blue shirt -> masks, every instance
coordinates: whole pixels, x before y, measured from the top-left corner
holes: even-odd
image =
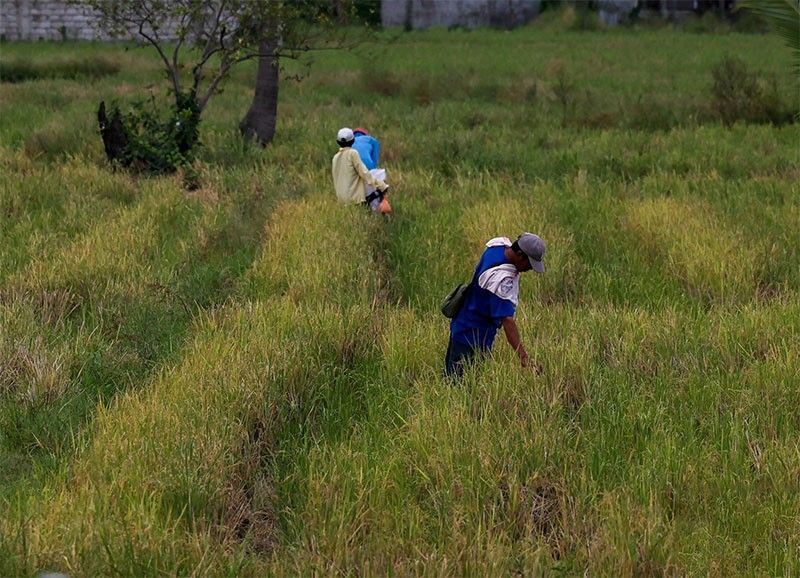
[[[380,146],[379,141],[375,138],[369,135],[365,135],[357,133],[352,148],[357,151],[362,161],[369,171],[378,167],[379,160]]]
[[[484,252],[478,264],[469,290],[463,306],[457,316],[452,319],[450,327],[452,339],[458,342],[477,349],[487,350],[491,349],[497,330],[500,326],[503,318],[514,316],[516,307],[511,300],[502,298],[490,291],[478,286],[477,280],[483,272],[498,265],[508,263],[504,254],[505,246],[488,247]]]

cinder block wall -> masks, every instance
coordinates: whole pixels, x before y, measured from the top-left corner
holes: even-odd
[[[71,5],[62,0],[0,0],[0,34],[8,40],[48,40],[75,39],[90,40],[100,37],[93,25],[96,19],[92,11],[84,7]]]
[[[96,29],[97,16],[88,8],[69,4],[66,0],[0,0],[0,35],[7,40],[107,40],[108,36]],[[163,38],[171,38],[169,26],[165,26],[160,32]]]

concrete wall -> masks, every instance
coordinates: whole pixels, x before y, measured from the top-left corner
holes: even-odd
[[[422,29],[434,26],[450,27],[459,26],[470,28],[485,26],[510,28],[524,24],[537,16],[540,10],[540,0],[381,0],[381,16],[383,25],[389,27],[409,27],[415,29]],[[95,28],[96,17],[89,9],[72,5],[66,0],[0,0],[0,35],[9,40],[55,40],[70,39],[91,40],[108,38]],[[617,24],[638,5],[641,8],[653,8],[663,16],[696,9],[702,5],[719,3],[729,9],[734,4],[733,0],[714,2],[702,0],[598,0],[599,17],[609,25]],[[160,30],[161,36],[169,36],[166,26]]]
[[[609,26],[615,26],[622,22],[637,6],[638,0],[600,0],[598,3],[598,16],[602,22]]]
[[[97,38],[98,34],[93,25],[96,19],[91,10],[84,7],[69,5],[65,0],[0,0],[0,34],[8,40],[59,40],[64,38],[89,40]]]
[[[524,24],[539,15],[541,0],[382,0],[381,10],[382,24],[387,27],[404,27],[420,29],[436,26],[462,26],[470,28],[481,26],[491,26],[509,28]],[[635,10],[643,18],[679,18],[713,9],[730,13],[736,4],[736,0],[596,0],[595,4],[600,19],[609,26],[620,24]]]
[[[457,26],[472,28],[480,26],[492,26],[508,28],[524,24],[539,14],[540,0],[382,0],[381,10],[382,24],[387,27],[406,26],[415,29],[422,29],[434,26],[452,27]]]
[[[0,0],[0,36],[8,40],[107,40],[108,36],[96,29],[97,17],[93,11],[85,7],[72,5],[66,0]],[[170,27],[167,23],[159,31],[162,38],[171,38]]]

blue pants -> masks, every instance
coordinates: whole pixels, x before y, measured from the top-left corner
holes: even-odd
[[[456,341],[451,336],[449,342],[445,360],[445,367],[444,376],[449,377],[455,376],[460,379],[463,375],[464,367],[475,357],[476,351],[473,347]]]

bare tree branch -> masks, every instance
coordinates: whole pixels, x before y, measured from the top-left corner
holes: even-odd
[[[214,19],[214,24],[211,31],[209,31],[208,38],[201,58],[193,69],[193,74],[194,78],[193,87],[195,94],[198,89],[203,76],[202,72],[205,65],[213,55],[226,50],[225,44],[226,28],[224,25],[220,26],[222,22],[222,16],[227,2],[223,0],[220,5]],[[214,47],[211,43],[216,36],[216,32],[219,28],[218,45]]]
[[[144,32],[144,27],[145,21],[140,21],[138,28],[139,35],[143,37],[153,46],[154,46],[161,58],[171,79],[176,95],[180,95],[180,82],[178,76],[177,70],[173,69],[172,65],[163,50],[158,41]]]
[[[178,39],[175,45],[172,55],[172,68],[179,80],[179,75],[180,67],[178,61],[179,53],[187,34],[185,27],[187,26],[187,21],[191,22],[193,15],[191,11],[188,8],[185,13],[182,14],[178,27]],[[180,90],[180,80],[177,84],[176,92]]]
[[[312,50],[333,50],[353,48],[364,40],[359,35],[353,36],[351,27],[344,31],[329,18],[322,3],[286,0],[74,0],[92,7],[101,14],[105,28],[116,34],[133,33],[156,49],[177,98],[182,92],[181,70],[191,71],[191,77],[183,79],[188,88],[191,81],[191,91],[199,108],[203,110],[236,65],[248,60],[270,58],[277,65],[281,58],[297,60]],[[168,45],[166,39],[173,25],[177,25],[174,45]],[[190,45],[198,52],[187,52]]]
[[[222,79],[226,77],[230,70],[230,69],[236,61],[232,62],[224,60],[217,72],[217,73],[210,83],[205,93],[197,102],[201,111],[204,109],[211,97],[213,95]]]

